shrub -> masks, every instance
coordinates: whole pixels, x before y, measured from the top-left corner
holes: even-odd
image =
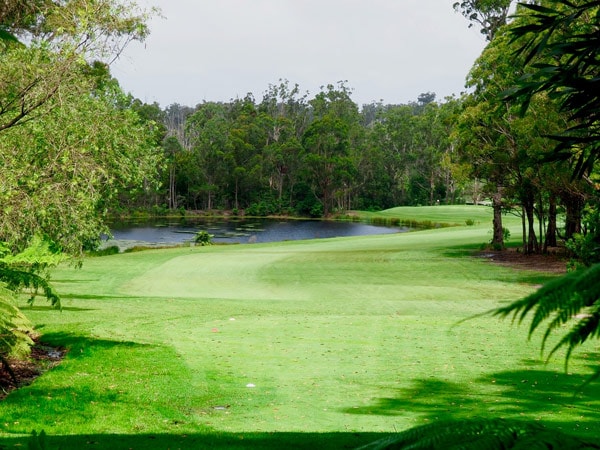
[[[570,264],[576,268],[579,264],[588,267],[596,263],[600,262],[600,209],[588,207],[584,212],[583,222],[584,224],[584,233],[575,234],[570,240],[566,242],[566,247],[573,253],[574,259]]]
[[[211,245],[213,244],[212,239],[214,236],[203,230],[202,231],[198,231],[195,235],[195,237],[194,242],[203,246],[207,245]]]
[[[94,257],[107,256],[117,254],[120,252],[119,247],[115,245],[114,245],[104,248],[105,249],[96,250],[88,252],[88,255]]]

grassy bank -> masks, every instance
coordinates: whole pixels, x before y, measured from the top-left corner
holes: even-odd
[[[457,226],[467,226],[481,225],[491,227],[491,208],[483,206],[463,205],[453,205],[451,206],[419,207],[399,207],[377,212],[358,211],[353,213],[362,219],[373,222],[390,223],[399,223],[409,226],[425,228]],[[507,226],[517,226],[519,222],[513,214],[504,216]]]
[[[471,253],[490,238],[489,209],[477,207],[435,207],[394,213],[458,221],[481,217],[472,225],[379,236],[265,244],[166,249],[88,259],[80,270],[64,266],[54,272],[55,287],[63,294],[63,313],[48,310],[42,302],[27,312],[49,343],[70,348],[66,361],[31,385],[9,395],[0,405],[0,445],[25,445],[30,430],[46,431],[51,448],[353,448],[385,434],[441,419],[500,417],[537,421],[586,436],[600,436],[600,386],[593,385],[573,395],[589,373],[597,347],[591,346],[576,357],[566,374],[559,356],[546,365],[539,360],[539,340],[527,341],[526,330],[486,316],[457,325],[459,321],[525,295],[550,276],[497,266]]]

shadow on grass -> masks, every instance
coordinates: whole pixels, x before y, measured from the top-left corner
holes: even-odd
[[[510,280],[514,282],[532,285],[542,285],[557,278],[562,273],[555,273],[539,271],[534,267],[526,268],[529,270],[512,270],[509,265],[505,266],[506,273],[510,273],[510,276],[503,275],[499,277],[498,272],[494,271],[489,271],[488,276],[492,279],[503,281]],[[451,258],[465,259],[470,258],[485,261],[490,258],[484,250],[482,254],[481,245],[463,245],[456,247],[451,247],[446,249],[441,253],[444,257]],[[504,266],[497,265],[499,269]],[[525,255],[523,258],[527,258]]]
[[[408,416],[419,413],[424,422],[463,420],[477,418],[490,418],[494,417],[547,422],[555,427],[572,432],[576,430],[587,436],[600,436],[600,383],[585,385],[589,375],[570,374],[533,368],[529,370],[505,371],[487,375],[476,380],[456,383],[434,378],[416,380],[411,387],[399,390],[395,397],[377,399],[372,405],[344,409],[343,413],[390,416]]]
[[[76,358],[83,355],[83,348],[92,348],[96,350],[103,350],[112,349],[116,347],[148,347],[145,344],[127,341],[123,341],[102,339],[95,338],[82,335],[64,332],[53,332],[51,333],[44,333],[41,340],[44,344],[64,347],[71,350],[70,357]]]
[[[122,295],[109,295],[87,294],[62,294],[61,297],[63,299],[69,299],[90,300],[94,300],[115,299],[124,300],[128,299],[139,298],[139,295],[138,297]]]
[[[198,432],[189,432],[189,418],[186,414],[172,416],[169,423],[175,431],[170,433],[135,433],[135,419],[156,415],[154,410],[168,409],[164,402],[180,404],[181,409],[193,409],[206,401],[185,387],[189,380],[187,369],[180,363],[172,363],[178,360],[170,348],[131,342],[121,342],[59,332],[45,334],[42,339],[45,344],[69,348],[68,360],[77,360],[76,371],[66,368],[49,382],[36,383],[20,391],[15,391],[2,402],[2,420],[0,424],[0,450],[11,448],[68,449],[268,449],[292,448],[297,449],[351,449],[376,441],[387,434],[345,432],[321,433],[277,432],[221,433],[199,423]],[[131,404],[136,406],[126,410],[135,411],[136,417],[127,416],[117,421],[121,427],[131,425],[130,434],[116,433],[61,435],[57,423],[97,421],[99,416],[119,414],[119,410]],[[136,390],[151,393],[157,388],[166,395],[163,400],[150,400],[152,396],[140,398],[128,391]],[[135,375],[128,390],[117,391],[110,388],[110,384],[122,386],[127,382],[127,370]],[[128,358],[127,366],[112,366],[115,355]],[[44,442],[30,433],[45,432]],[[187,433],[176,431],[180,424],[187,424]],[[167,366],[163,366],[160,358],[172,362]],[[102,367],[97,367],[99,355],[102,360]],[[146,366],[148,358],[152,363]],[[95,382],[90,380],[99,377]]]
[[[286,448],[303,450],[353,449],[372,442],[388,435],[375,433],[305,433],[279,432],[277,433],[243,433],[185,434],[181,435],[173,434],[155,434],[123,435],[119,434],[64,436],[47,436],[45,449],[51,450],[58,449],[134,449],[138,450],[149,449],[226,449],[230,450],[243,449],[278,449]],[[7,448],[27,448],[31,437],[21,437],[17,438],[0,438],[0,449]]]
[[[34,305],[21,308],[26,312],[29,311],[58,311],[55,307],[48,305],[43,306],[34,304]],[[71,307],[67,307],[63,306],[59,311],[80,312],[87,312],[96,311],[96,309],[90,308]],[[65,297],[60,297],[63,298]]]

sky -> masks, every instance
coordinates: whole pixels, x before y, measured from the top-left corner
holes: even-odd
[[[386,104],[400,104],[415,101],[420,93],[435,92],[438,100],[464,91],[465,77],[485,46],[485,38],[463,16],[453,10],[453,0],[137,0],[139,6],[160,8],[162,17],[156,16],[150,21],[150,37],[143,43],[132,42],[110,69],[123,89],[146,103],[158,102],[163,108],[174,103],[191,106],[207,101],[228,101],[252,93],[258,103],[271,85],[278,85],[280,80],[286,80],[311,98],[324,86],[342,81],[352,90],[352,99],[359,105],[380,101]]]

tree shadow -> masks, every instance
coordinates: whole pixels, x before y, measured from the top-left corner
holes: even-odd
[[[301,450],[328,450],[353,449],[373,442],[387,435],[378,433],[301,433],[287,432],[265,433],[229,433],[208,432],[188,434],[102,434],[67,436],[56,436],[50,435],[45,438],[45,447],[40,447],[48,450],[61,449],[106,449],[123,450],[134,449],[138,450],[151,449],[225,449],[230,450],[257,449],[266,450],[287,448]],[[27,448],[34,439],[30,437],[0,438],[0,448]]]
[[[80,312],[87,312],[96,311],[96,309],[92,308],[70,307],[64,306],[60,308],[60,310],[50,305],[43,305],[45,306],[39,305],[34,304],[29,306],[23,307],[22,310],[27,311],[57,311]],[[60,297],[63,298],[65,297]]]
[[[590,375],[574,374],[532,368],[523,370],[512,370],[489,374],[474,380],[457,383],[435,378],[415,380],[411,387],[398,390],[394,397],[378,398],[371,405],[344,409],[343,413],[391,416],[411,416],[418,412],[424,422],[466,420],[476,418],[507,418],[519,420],[541,421],[571,432],[576,431],[587,436],[600,436],[600,383],[585,384]]]
[[[68,370],[47,382],[40,379],[25,390],[14,392],[3,401],[3,435],[0,439],[0,448],[87,449],[166,449],[170,448],[191,449],[275,449],[288,448],[312,450],[319,449],[351,449],[368,444],[387,435],[382,433],[335,432],[327,433],[271,432],[227,433],[213,430],[208,426],[198,424],[198,432],[189,433],[190,423],[185,413],[180,419],[172,418],[166,426],[163,421],[160,426],[172,428],[173,433],[135,433],[135,418],[124,417],[123,425],[127,427],[128,419],[133,419],[130,434],[108,432],[102,434],[60,435],[56,422],[98,420],[98,415],[118,414],[120,402],[135,403],[138,414],[143,415],[145,409],[162,408],[160,401],[137,398],[125,390],[116,390],[110,385],[123,386],[120,373],[115,373],[110,360],[116,354],[125,356],[136,375],[134,382],[142,386],[149,394],[158,386],[163,394],[167,388],[166,402],[177,402],[190,396],[188,407],[197,409],[197,399],[184,386],[189,380],[189,369],[179,361],[171,348],[134,342],[99,339],[87,336],[62,332],[43,334],[43,344],[68,348],[68,359],[63,365],[76,360],[77,370],[73,372]],[[32,428],[37,426],[36,436],[42,431],[45,422],[52,431],[42,439],[32,436]],[[97,367],[98,356],[95,352],[102,352],[106,362],[101,368]],[[94,376],[105,377],[106,385],[88,379]],[[148,358],[148,352],[155,355],[150,366],[141,366]],[[31,411],[31,398],[36,399],[37,411]],[[168,385],[161,384],[163,375],[173,381]],[[159,358],[170,361],[169,366],[161,366]],[[96,404],[94,408],[87,407],[91,403]],[[60,365],[52,370],[62,370]]]
[[[149,347],[149,345],[137,342],[101,339],[91,337],[83,335],[64,332],[51,332],[49,333],[44,333],[41,340],[44,344],[64,347],[70,350],[70,356],[75,359],[84,355],[83,349],[86,348],[98,350],[108,350],[117,347],[126,348],[143,347]]]
[[[551,281],[564,274],[538,270],[535,266],[523,268],[528,270],[517,270],[509,265],[504,266],[498,265],[497,268],[506,270],[503,272],[499,271],[489,271],[486,275],[489,280],[505,281],[509,279],[514,282],[532,285],[542,285]],[[447,258],[456,258],[460,259],[469,258],[490,262],[489,260],[493,254],[493,252],[486,253],[484,250],[482,253],[480,245],[462,245],[460,246],[446,248],[441,254]]]
[[[69,299],[90,300],[94,300],[115,299],[124,300],[128,299],[139,298],[139,297],[123,295],[111,295],[89,294],[61,294],[61,299]]]

